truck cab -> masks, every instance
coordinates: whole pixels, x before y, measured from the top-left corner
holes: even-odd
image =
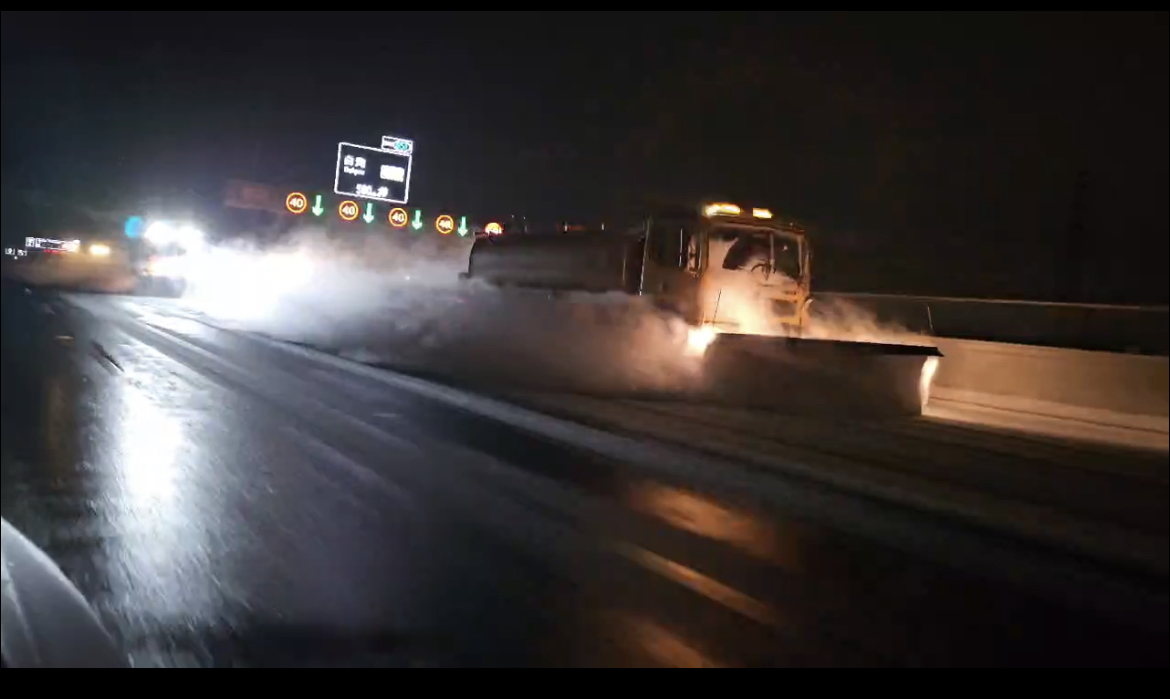
[[[706,204],[697,216],[664,215],[647,219],[645,255],[640,293],[656,295],[695,325],[711,325],[724,332],[766,333],[799,329],[803,324],[810,291],[810,254],[805,233],[797,224],[777,221],[770,210],[759,208],[746,209],[731,203]]]
[[[769,209],[756,208],[736,214],[724,213],[724,207],[713,213],[708,206],[706,218],[712,264],[705,275],[702,292],[704,303],[704,319],[722,330],[757,333],[777,329],[792,332],[805,327],[811,294],[811,251],[805,231],[796,223],[777,220]]]

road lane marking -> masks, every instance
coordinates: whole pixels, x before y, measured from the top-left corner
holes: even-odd
[[[345,453],[325,441],[296,428],[286,426],[280,429],[289,438],[300,444],[318,457],[341,468],[366,485],[372,486],[394,497],[409,506],[410,496],[406,489],[388,477],[351,458]]]
[[[105,361],[103,365],[108,364],[119,371],[124,373],[125,369],[111,353],[102,345],[96,341],[91,341],[91,351],[97,359]]]
[[[729,666],[712,658],[694,644],[651,619],[622,615],[614,622],[620,631],[619,642],[647,655],[654,661],[664,666],[681,669],[721,669]]]
[[[617,550],[620,555],[642,567],[726,607],[754,621],[771,626],[777,626],[778,619],[768,605],[740,592],[717,580],[645,549],[628,544],[619,544]]]

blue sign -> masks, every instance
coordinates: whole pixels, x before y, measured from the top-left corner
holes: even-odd
[[[395,152],[405,155],[413,155],[413,141],[408,139],[401,138],[390,136],[383,136],[382,139],[381,149],[386,151]]]
[[[138,216],[131,216],[125,221],[124,230],[126,236],[133,239],[141,237],[144,231],[145,223],[142,217]]]

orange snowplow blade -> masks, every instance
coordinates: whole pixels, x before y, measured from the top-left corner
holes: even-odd
[[[942,354],[936,347],[925,346],[792,338],[738,334],[721,334],[713,341],[704,358],[703,381],[697,392],[705,401],[797,413],[920,415],[933,373]]]

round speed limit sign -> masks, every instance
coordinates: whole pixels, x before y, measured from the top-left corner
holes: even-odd
[[[344,221],[351,222],[357,219],[360,213],[360,209],[357,203],[353,201],[348,200],[341,203],[338,209],[339,215]]]
[[[307,198],[303,193],[293,192],[286,197],[286,207],[289,212],[295,215],[303,214],[308,209],[308,202]]]
[[[408,214],[403,208],[395,208],[389,212],[389,221],[391,225],[397,228],[401,228],[406,226],[408,222]]]

